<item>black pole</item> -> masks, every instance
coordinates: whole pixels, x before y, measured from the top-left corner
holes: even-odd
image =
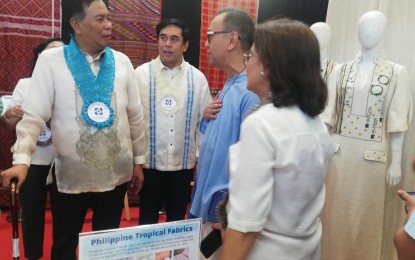
[[[11,207],[12,227],[12,242],[13,248],[12,252],[13,260],[19,260],[20,251],[19,248],[19,238],[18,223],[17,202],[17,193],[16,186],[18,181],[17,178],[12,178],[10,182],[11,193],[10,194]]]

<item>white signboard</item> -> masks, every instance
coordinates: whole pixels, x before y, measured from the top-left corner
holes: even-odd
[[[79,233],[79,260],[112,259],[116,260],[120,259],[129,260],[199,260],[200,233],[201,227],[201,218],[181,221],[163,223],[152,225],[147,225],[94,232]]]

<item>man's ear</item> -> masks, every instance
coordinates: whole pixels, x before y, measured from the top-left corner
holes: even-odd
[[[77,34],[81,33],[80,23],[79,20],[73,17],[71,18],[70,19],[70,24],[74,32],[75,33],[79,33]]]
[[[189,41],[186,41],[184,44],[184,48],[183,49],[185,53],[188,48],[189,46]]]
[[[229,40],[229,46],[233,47],[231,48],[235,47],[238,41],[238,37],[239,37],[237,32],[232,32],[230,33],[231,37]]]

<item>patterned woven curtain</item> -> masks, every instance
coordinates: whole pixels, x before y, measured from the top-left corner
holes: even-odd
[[[200,58],[199,68],[206,76],[212,93],[216,93],[217,91],[222,89],[225,79],[224,73],[216,68],[208,65],[207,62],[205,43],[207,41],[207,37],[206,33],[210,23],[215,16],[217,11],[223,8],[228,7],[237,7],[246,10],[250,14],[254,21],[256,21],[257,15],[257,4],[258,0],[225,0],[221,1],[213,0],[202,0],[201,28]]]
[[[19,79],[30,76],[33,57],[33,49],[43,40],[48,38],[60,36],[60,0],[39,0],[35,1],[21,0],[0,0],[0,95],[11,94]],[[0,126],[0,170],[6,169],[11,166],[12,156],[10,149],[15,140],[15,132]],[[9,205],[4,203],[4,197],[0,196],[0,206]]]
[[[131,60],[135,68],[139,65],[157,57],[158,53],[157,48],[156,30],[155,28],[158,22],[160,22],[162,1],[160,0],[109,0],[109,7],[113,23],[113,32],[110,44],[113,49],[120,51],[127,55]]]
[[[1,59],[0,66],[0,94],[8,94],[12,92],[19,79],[30,76],[33,56],[33,48],[37,46],[41,41],[48,38],[60,36],[60,0],[39,0],[35,1],[21,0],[0,0],[0,55]]]

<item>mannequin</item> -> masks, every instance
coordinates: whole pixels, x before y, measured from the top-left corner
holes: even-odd
[[[331,75],[336,64],[335,62],[329,59],[327,54],[329,50],[329,46],[331,38],[331,30],[330,26],[326,23],[322,22],[317,22],[310,26],[311,32],[312,30],[317,39],[319,43],[320,49],[321,76],[328,86],[328,102],[325,111],[321,115],[321,117],[325,123],[330,133],[332,132],[331,117],[333,113],[334,104],[335,100],[335,96],[336,92],[334,87],[329,88],[330,84],[328,84]],[[336,85],[332,84],[334,86]]]
[[[334,64],[327,56],[328,48],[330,42],[331,36],[331,30],[330,26],[326,23],[322,22],[318,22],[313,24],[310,28],[313,32],[315,35],[319,43],[320,49],[320,55],[321,67],[322,71],[321,72],[323,78],[327,83],[327,78],[328,76],[332,71]]]
[[[406,67],[384,59],[384,54],[380,49],[380,44],[385,32],[387,23],[385,15],[378,11],[371,11],[364,14],[358,21],[358,37],[361,47],[359,55],[353,60],[337,66],[332,73],[335,80],[329,82],[329,88],[336,88],[336,96],[333,120],[333,139],[338,146],[338,150],[333,158],[327,180],[327,192],[325,208],[322,215],[323,223],[322,260],[351,259],[390,259],[383,255],[382,243],[393,249],[392,239],[385,230],[390,228],[387,223],[394,212],[388,212],[385,199],[391,193],[389,187],[399,184],[401,176],[401,161],[403,138],[412,116],[412,107]]]
[[[378,11],[371,11],[362,16],[359,21],[358,34],[359,41],[362,47],[359,68],[360,79],[362,84],[358,84],[354,86],[363,86],[365,81],[367,83],[367,77],[372,74],[375,66],[374,60],[375,61],[379,52],[379,44],[381,41],[385,31],[387,22],[384,14]],[[398,131],[390,133],[391,143],[391,162],[387,172],[386,179],[388,184],[392,185],[396,185],[400,182],[401,174],[401,157],[404,134],[403,131]]]

